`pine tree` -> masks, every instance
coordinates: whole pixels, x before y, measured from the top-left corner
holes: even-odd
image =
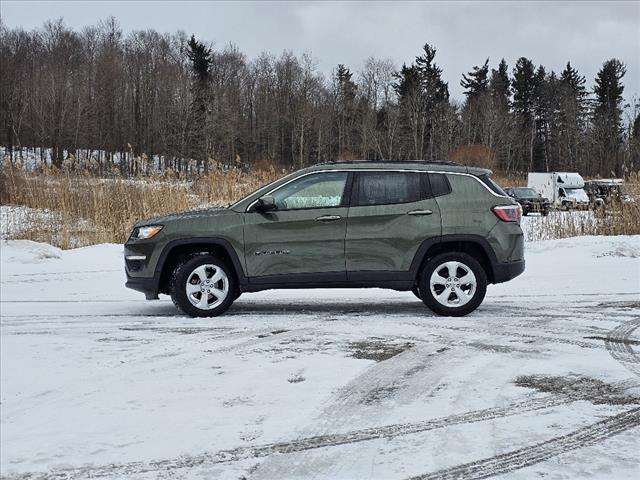
[[[408,66],[404,63],[399,72],[394,73],[395,83],[394,81],[393,88],[398,98],[398,102],[400,114],[400,121],[403,135],[409,138],[412,144],[413,158],[420,159],[423,157],[424,148],[425,116],[426,112],[422,86],[421,75],[418,69],[415,65]]]
[[[630,158],[632,163],[631,168],[637,168],[640,163],[640,112],[638,112],[633,122],[631,130],[631,134],[629,143],[630,147]],[[636,105],[637,107],[640,105]]]
[[[400,71],[393,74],[396,81],[393,86],[398,98],[400,107],[401,121],[406,136],[410,137],[413,148],[413,157],[417,159],[432,158],[441,155],[436,145],[440,133],[436,128],[444,123],[439,121],[444,116],[449,97],[448,84],[442,80],[442,70],[434,63],[436,49],[426,43],[423,48],[423,54],[416,57],[415,62],[411,66],[403,65]]]
[[[508,66],[505,60],[503,58],[498,66],[498,69],[493,69],[489,83],[489,89],[495,105],[498,106],[505,111],[508,111],[510,103],[510,95],[511,83],[508,74]]]
[[[541,171],[549,171],[551,157],[553,149],[551,145],[550,133],[552,129],[551,123],[554,117],[554,103],[555,89],[557,86],[557,78],[554,71],[547,75],[545,68],[539,65],[534,77],[533,92],[535,134],[533,142],[533,148],[532,157],[530,161],[530,170]]]
[[[621,149],[623,142],[623,124],[622,119],[624,86],[621,81],[626,72],[626,67],[620,60],[612,59],[605,62],[596,77],[594,89],[595,99],[594,120],[595,140],[597,148],[597,171],[601,174],[607,174],[611,172],[617,174],[621,173],[622,165],[622,158]]]
[[[534,92],[536,79],[534,63],[530,60],[522,56],[516,63],[513,72],[513,79],[512,83],[513,93],[513,106],[514,112],[529,121],[533,121],[534,111]]]
[[[199,41],[192,35],[188,43],[187,57],[191,63],[192,82],[191,87],[192,99],[189,118],[188,152],[198,163],[198,171],[203,166],[206,173],[208,170],[208,159],[209,149],[207,143],[207,135],[209,120],[208,108],[209,104],[209,92],[211,75],[212,57],[211,49]]]
[[[559,158],[557,133],[560,120],[560,80],[554,70],[548,75],[541,65],[536,72],[535,91],[535,113],[536,135],[534,150],[534,169],[554,170],[561,162]]]
[[[489,81],[488,79],[489,63],[488,57],[482,66],[474,66],[471,72],[464,74],[460,84],[465,90],[464,94],[466,95],[468,101],[481,95],[488,91]]]
[[[429,109],[441,102],[448,101],[449,97],[448,84],[442,80],[442,69],[436,65],[434,61],[436,53],[436,49],[428,44],[425,44],[423,48],[424,53],[416,57],[415,66],[419,73],[424,95]]]
[[[513,148],[512,119],[510,112],[511,83],[508,72],[508,65],[503,58],[499,64],[497,69],[492,69],[489,84],[489,92],[491,100],[489,111],[491,112],[491,118],[493,127],[490,135],[489,146],[495,153],[498,166],[506,171],[511,170],[512,152]]]
[[[536,78],[535,68],[533,62],[525,57],[521,57],[517,61],[513,71],[513,79],[512,83],[513,93],[513,107],[516,123],[516,130],[522,142],[517,147],[516,168],[521,170],[527,168],[530,172],[533,167],[534,159],[534,150],[536,133],[535,118],[535,100]]]
[[[487,117],[490,104],[489,99],[489,82],[488,75],[489,67],[488,58],[482,66],[474,66],[471,72],[464,74],[460,84],[466,90],[464,93],[467,98],[462,111],[462,121],[464,129],[466,133],[466,143],[470,144],[481,143],[487,144],[491,141],[489,131],[490,123]]]
[[[355,124],[357,113],[356,96],[357,98],[357,86],[352,80],[352,74],[348,67],[342,64],[339,64],[336,71],[335,78],[335,91],[336,98],[335,103],[338,145],[337,150],[339,157],[343,157],[353,153],[356,149],[356,144],[355,137],[357,133]]]
[[[559,81],[558,104],[559,110],[557,130],[558,144],[558,161],[565,169],[574,170],[583,162],[586,154],[584,147],[584,139],[587,122],[587,93],[585,85],[585,77],[580,75],[568,62],[565,69],[561,73]]]
[[[436,49],[426,43],[423,47],[423,54],[416,57],[413,67],[418,76],[420,85],[419,98],[421,115],[419,132],[420,138],[415,143],[421,147],[416,150],[416,158],[425,158],[433,159],[443,155],[438,146],[439,141],[443,136],[437,127],[444,127],[443,117],[445,116],[449,100],[448,84],[442,80],[442,69],[435,62]]]

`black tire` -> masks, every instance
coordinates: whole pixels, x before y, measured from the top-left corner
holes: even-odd
[[[444,316],[464,316],[475,310],[482,302],[486,294],[487,280],[486,272],[477,260],[468,254],[459,252],[449,252],[440,254],[429,260],[425,265],[420,274],[419,283],[419,287],[422,301],[436,314]],[[443,264],[447,262],[458,262],[471,271],[475,277],[476,283],[475,290],[469,300],[465,304],[458,306],[453,305],[449,306],[441,303],[437,300],[432,291],[430,285],[430,281],[431,277],[438,268],[442,274]],[[458,298],[455,293],[451,293],[447,298],[449,299],[453,295]],[[448,289],[443,286],[443,291]]]
[[[549,214],[549,210],[543,210],[542,212],[542,216],[548,216]]]
[[[231,305],[238,296],[239,291],[237,281],[234,272],[225,261],[220,258],[213,255],[193,255],[177,265],[172,274],[170,281],[170,291],[173,302],[178,309],[185,314],[194,317],[210,317],[217,316],[225,312]],[[207,265],[212,265],[222,270],[226,278],[227,285],[226,294],[223,300],[219,304],[212,308],[205,309],[197,307],[189,300],[186,290],[189,279],[197,268]],[[211,299],[214,304],[219,300],[215,295],[211,294]],[[216,285],[224,289],[224,280],[220,280]]]
[[[418,299],[422,300],[421,294],[418,286],[414,286],[411,291]]]

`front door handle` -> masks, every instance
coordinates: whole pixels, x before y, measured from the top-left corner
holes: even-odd
[[[331,222],[336,221],[341,219],[341,216],[337,215],[324,215],[326,216],[321,216],[316,218],[315,220],[321,222]]]
[[[434,212],[431,210],[426,209],[424,210],[415,210],[407,212],[408,215],[417,215],[422,216],[426,215],[430,215]]]

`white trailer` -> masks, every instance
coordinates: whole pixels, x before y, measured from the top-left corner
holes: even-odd
[[[533,188],[544,197],[548,198],[552,205],[557,208],[572,209],[578,208],[586,210],[589,206],[589,198],[584,189],[585,183],[580,174],[573,172],[549,172],[537,173],[533,172],[528,174],[528,187]]]

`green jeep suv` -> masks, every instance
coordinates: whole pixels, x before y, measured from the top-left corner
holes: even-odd
[[[260,189],[231,206],[178,213],[138,222],[125,246],[126,286],[145,293],[147,299],[157,299],[159,293],[169,294],[182,312],[192,316],[214,316],[223,313],[241,293],[284,288],[375,287],[414,292],[431,310],[440,315],[459,316],[473,312],[484,299],[487,284],[505,282],[524,271],[523,234],[520,226],[521,208],[490,179],[491,171],[447,162],[379,162],[363,161],[321,164],[294,172]]]

